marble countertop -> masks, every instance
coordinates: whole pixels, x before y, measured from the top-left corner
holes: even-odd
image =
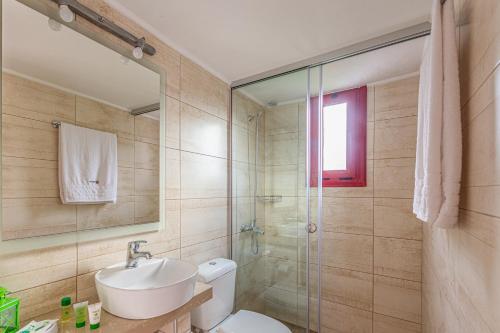
[[[94,330],[90,330],[89,323],[83,328],[76,328],[73,320],[64,324],[60,324],[59,333],[116,333],[118,332],[123,333],[154,332],[160,329],[165,325],[182,316],[198,306],[204,303],[212,298],[212,286],[198,282],[195,287],[194,296],[190,301],[179,308],[171,312],[158,317],[142,320],[133,320],[121,318],[113,315],[103,310],[101,314],[101,328]],[[54,311],[34,320],[38,320],[58,318],[60,311]]]

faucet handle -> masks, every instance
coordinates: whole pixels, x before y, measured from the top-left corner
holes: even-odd
[[[137,241],[132,241],[128,243],[128,248],[133,251],[135,252],[139,250],[140,244],[145,244],[148,242],[145,240],[135,240]]]

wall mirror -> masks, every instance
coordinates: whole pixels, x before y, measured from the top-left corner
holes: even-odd
[[[160,215],[161,143],[163,111],[162,74],[133,60],[71,28],[23,3],[13,0],[2,0],[2,139],[1,147],[2,169],[1,241],[6,241],[53,235],[115,229],[124,230],[145,230],[143,225],[159,225]],[[59,192],[58,159],[59,128],[52,122],[60,122],[116,134],[117,138],[117,203],[75,205],[62,203]],[[135,116],[133,111],[156,104],[157,111]]]

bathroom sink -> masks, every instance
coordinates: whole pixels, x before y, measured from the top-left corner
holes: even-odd
[[[123,318],[132,319],[147,319],[168,313],[187,303],[193,297],[198,271],[198,267],[183,261],[171,259],[144,259],[139,261],[136,268],[125,269],[125,263],[116,264],[99,271],[95,276],[96,288],[103,308],[110,313]]]

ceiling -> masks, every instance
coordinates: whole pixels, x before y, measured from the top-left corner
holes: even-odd
[[[147,2],[134,0],[106,0],[112,6],[139,23],[162,40],[224,80],[230,82],[315,56],[422,22],[428,20],[430,14],[431,0],[240,0],[213,0],[209,1],[189,0],[148,0]]]
[[[425,37],[416,39],[338,61],[323,65],[323,91],[329,92],[349,89],[414,73],[419,70]],[[297,72],[258,82],[237,89],[260,104],[265,105],[283,104],[299,100],[305,100],[307,91],[307,73],[305,69]],[[311,94],[316,95],[319,89],[319,69],[314,67],[311,71]]]
[[[4,0],[2,6],[2,70],[12,73],[80,95],[88,97],[125,110],[130,110],[159,102],[160,93],[160,75],[131,60],[127,61],[120,54],[65,26],[60,26],[60,30],[56,31],[50,28],[48,22],[48,17],[14,0]]]

